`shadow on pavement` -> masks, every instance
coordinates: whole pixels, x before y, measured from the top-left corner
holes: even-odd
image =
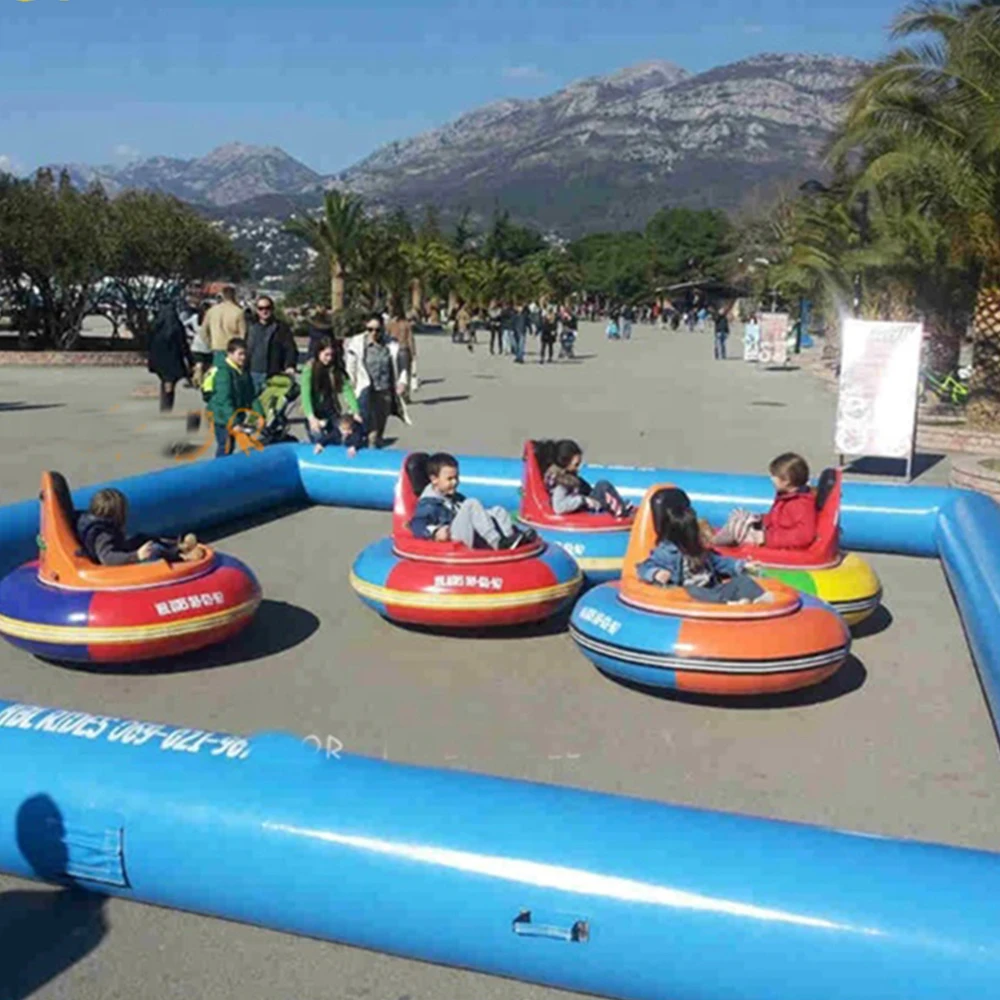
[[[464,395],[448,395],[429,398],[431,399],[416,399],[411,402],[410,406],[419,405],[431,406],[441,404],[464,401],[470,399],[470,395],[466,394]]]
[[[219,541],[239,534],[254,528],[266,525],[295,513],[310,509],[312,504],[305,502],[299,504],[287,504],[254,514],[228,521],[221,524],[198,532],[199,540],[208,544],[213,545]]]
[[[72,887],[54,890],[13,890],[0,893],[0,938],[3,942],[3,952],[0,958],[0,996],[5,1000],[25,1000],[94,950],[106,935],[108,926],[104,913],[106,898]],[[39,794],[25,801],[18,810],[16,825],[17,842],[22,855],[38,877],[65,881],[69,858],[65,842],[65,826],[60,810],[50,796]]]
[[[0,402],[0,412],[28,411],[33,410],[41,410],[64,407],[66,403],[53,403],[33,404],[20,401],[16,402]]]
[[[694,694],[652,687],[605,675],[608,680],[641,693],[664,700],[706,707],[733,710],[755,709],[760,710],[801,707],[825,703],[855,692],[863,686],[867,678],[867,671],[862,662],[853,655],[849,655],[842,667],[830,678],[818,685],[782,694],[741,697],[724,697]]]
[[[879,634],[889,628],[894,621],[894,617],[889,609],[880,604],[870,617],[851,628],[852,638],[867,638]]]
[[[0,934],[4,943],[4,954],[0,962],[0,996],[5,1000],[22,1000],[32,995],[95,949],[108,931],[103,911],[106,899],[80,890],[64,890],[8,891],[0,894]]]
[[[904,478],[906,473],[906,459],[865,457],[854,460],[844,467],[844,472],[852,474]],[[913,478],[917,478],[936,466],[945,459],[946,455],[935,453],[918,453],[914,455],[912,472]]]

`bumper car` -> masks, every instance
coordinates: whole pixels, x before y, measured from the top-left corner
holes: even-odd
[[[807,549],[785,549],[762,546],[715,547],[720,553],[742,559],[751,559],[761,565],[763,575],[783,582],[799,591],[819,598],[837,610],[849,625],[856,625],[868,618],[879,605],[882,593],[880,581],[872,568],[857,553],[843,553],[839,547],[839,518],[841,502],[842,472],[833,468],[822,471],[816,490],[817,537]]]
[[[639,580],[635,566],[646,558],[656,543],[649,498],[663,486],[654,486],[647,492],[633,527],[620,581],[601,584],[583,595],[574,608],[569,631],[584,655],[603,672],[626,681],[687,693],[721,696],[746,696],[776,694],[818,684],[836,672],[850,652],[850,634],[842,618],[826,604],[770,578],[758,581],[772,596],[772,603],[737,605],[715,604],[692,599],[682,587],[659,587]]]
[[[557,546],[550,545],[541,539],[511,550],[473,549],[456,542],[439,542],[415,538],[409,528],[419,496],[428,483],[425,452],[406,456],[395,490],[392,537],[375,542],[360,553],[351,570],[350,583],[363,602],[384,617],[394,622],[453,629],[505,626],[543,620],[559,612],[573,599],[582,584],[582,576],[573,558]]]
[[[622,560],[633,518],[619,518],[609,514],[582,511],[561,515],[554,512],[538,459],[537,442],[528,441],[524,447],[521,498],[518,521],[535,529],[544,540],[561,547],[575,559],[589,584],[597,583],[618,578],[621,572]]]
[[[10,643],[43,658],[71,662],[119,663],[147,660],[190,652],[226,640],[241,631],[251,620],[261,600],[261,589],[253,573],[242,562],[207,549],[198,561],[170,563],[164,560],[113,567],[97,565],[83,553],[76,534],[73,504],[66,480],[58,472],[45,472],[42,477],[39,558],[16,569],[0,581],[0,632]]]

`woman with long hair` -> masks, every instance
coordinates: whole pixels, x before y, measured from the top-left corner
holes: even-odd
[[[358,403],[346,374],[334,340],[329,337],[320,337],[313,342],[311,356],[302,373],[302,407],[306,417],[309,438],[315,445],[317,455],[327,444],[344,445],[353,450],[363,444],[364,436]]]

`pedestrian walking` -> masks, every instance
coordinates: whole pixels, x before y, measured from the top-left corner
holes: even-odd
[[[240,339],[245,341],[247,333],[247,324],[244,311],[236,301],[236,288],[228,284],[221,291],[222,300],[208,310],[205,317],[204,325],[213,355],[213,364],[222,365],[226,361],[228,343],[233,339]]]
[[[171,412],[174,406],[176,383],[181,380],[190,378],[193,366],[193,360],[188,339],[188,334],[181,315],[180,303],[172,300],[162,308],[153,323],[148,350],[148,370],[160,379],[160,412]]]
[[[729,321],[726,313],[720,309],[715,311],[714,320],[714,356],[716,360],[726,360],[726,342],[730,332]]]

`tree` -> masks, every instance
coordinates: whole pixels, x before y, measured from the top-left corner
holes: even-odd
[[[483,248],[483,255],[489,259],[496,259],[508,264],[518,264],[529,257],[546,249],[545,241],[539,232],[529,227],[521,226],[511,222],[509,211],[494,211],[491,227],[486,237]]]
[[[654,294],[649,246],[643,234],[636,232],[620,233],[597,233],[586,236],[569,245],[568,254],[579,270],[582,286],[587,292],[615,302],[631,302]]]
[[[93,301],[95,287],[107,271],[112,254],[110,210],[106,196],[99,186],[79,193],[64,171],[57,184],[50,171],[40,171],[33,181],[20,181],[7,176],[0,177],[0,281],[13,308],[15,322],[23,339],[34,335],[42,346],[61,348],[73,347],[79,337],[83,320]]]
[[[1000,418],[1000,142],[1000,8],[992,4],[921,3],[906,9],[893,23],[893,37],[932,34],[932,40],[901,48],[879,63],[853,96],[843,135],[834,152],[839,156],[860,155],[863,160],[862,183],[871,189],[896,192],[919,206],[932,205],[959,248],[959,257],[968,252],[980,265],[974,324],[976,334],[967,418],[975,425],[994,425]]]
[[[111,257],[107,277],[99,289],[98,298],[121,310],[126,325],[141,347],[146,343],[152,321],[161,306],[175,296],[184,285],[195,279],[238,279],[246,274],[246,263],[228,238],[190,208],[174,198],[159,193],[134,191],[123,194],[110,204]]]
[[[285,231],[300,238],[319,254],[329,269],[332,311],[336,313],[345,307],[345,277],[355,262],[364,232],[366,223],[362,201],[357,196],[334,190],[325,194],[323,215],[317,219],[306,216],[295,216],[285,224]]]
[[[645,230],[645,237],[650,249],[652,274],[655,280],[661,283],[674,283],[696,276],[702,278],[721,278],[731,226],[725,214],[716,210],[702,210],[666,207],[657,212],[648,223]]]
[[[411,308],[418,313],[422,313],[424,297],[429,291],[434,291],[441,281],[454,274],[455,268],[453,254],[436,230],[431,228],[422,228],[413,241],[405,244],[401,248],[401,253],[411,276]]]

